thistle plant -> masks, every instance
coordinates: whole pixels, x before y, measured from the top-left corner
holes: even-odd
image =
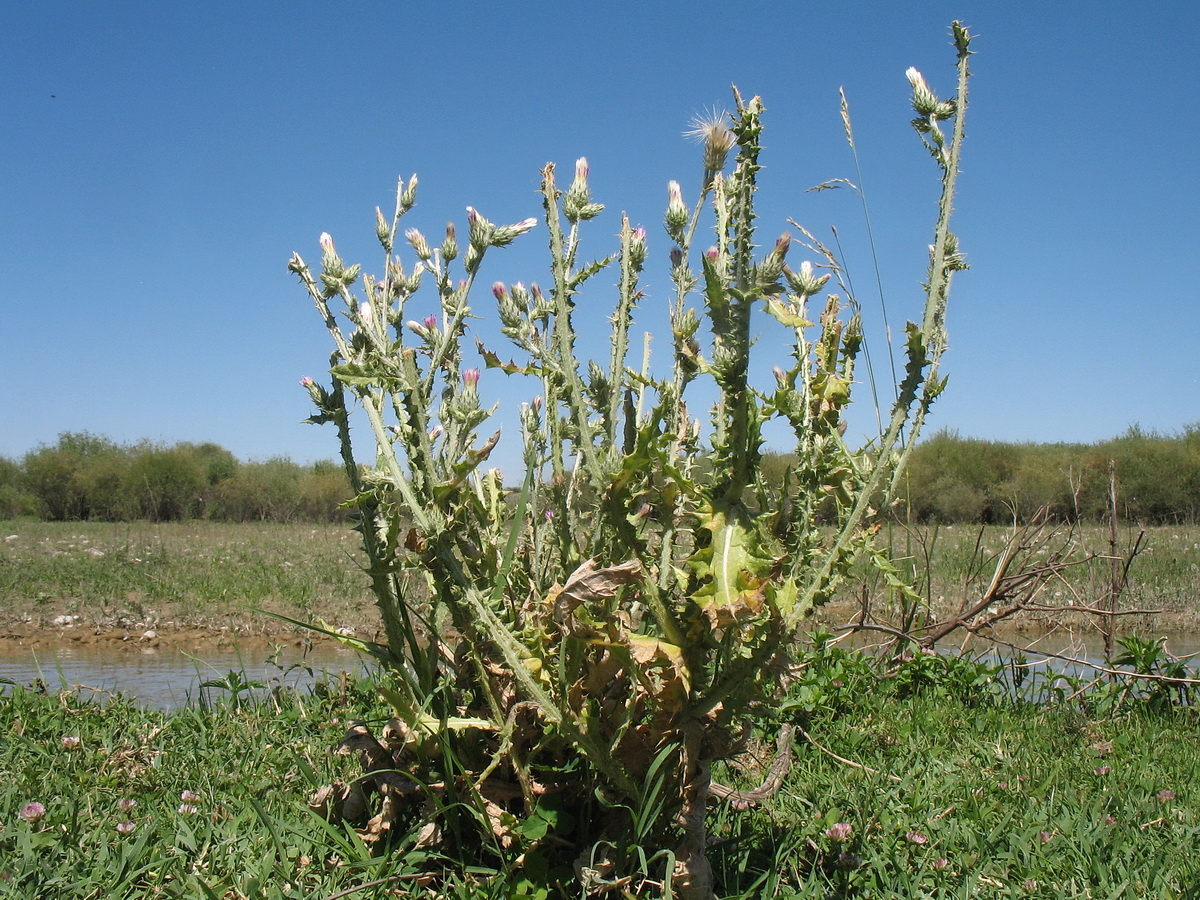
[[[909,70],[917,129],[940,171],[942,196],[929,262],[924,319],[906,327],[907,364],[887,426],[870,447],[850,449],[844,419],[864,338],[859,314],[828,287],[838,261],[804,231],[818,261],[787,262],[796,239],[787,232],[758,253],[755,204],[763,106],[734,92],[735,112],[694,123],[704,153],[699,195],[689,206],[680,183],[670,182],[664,219],[671,283],[671,357],[664,375],[651,368],[648,350],[632,365],[631,332],[652,241],[646,230],[622,218],[616,250],[595,260],[581,256],[582,232],[604,207],[590,195],[588,162],[580,158],[564,191],[551,163],[542,172],[543,218],[500,227],[469,207],[465,250],[451,225],[439,246],[400,221],[414,204],[417,178],[400,182],[392,219],[377,210],[376,231],[385,255],[379,276],[345,264],[326,234],[317,275],[297,254],[291,262],[335,342],[328,385],[303,382],[318,410],[309,421],[336,426],[384,634],[382,644],[361,645],[387,661],[394,677],[382,688],[396,712],[380,736],[357,724],[344,745],[362,756],[366,775],[353,784],[333,786],[313,803],[329,817],[350,819],[374,842],[412,823],[422,845],[497,865],[564,866],[591,892],[628,886],[691,898],[714,897],[704,814],[711,798],[758,799],[712,783],[712,764],[741,752],[753,722],[770,720],[767,703],[788,675],[790,645],[805,617],[833,594],[855,560],[865,554],[898,581],[873,539],[876,521],[939,390],[946,304],[953,272],[964,267],[949,222],[963,132],[970,35],[954,23],[959,79],[955,99],[940,101],[917,72]],[[491,285],[507,351],[477,345],[485,372],[466,363],[475,282],[485,255],[543,224],[550,251],[549,282]],[[537,394],[520,408],[524,472],[518,489],[485,463],[501,438],[478,394],[483,374],[535,382]],[[615,276],[617,292],[607,361],[587,358],[576,345],[575,301],[584,284],[602,272]],[[766,389],[750,383],[754,311],[792,336],[792,357]],[[760,477],[762,429],[775,416],[792,426],[797,462],[781,491]],[[376,461],[360,466],[350,438],[354,409],[369,423]],[[715,387],[717,399],[706,427],[688,406],[689,388],[703,379]],[[405,315],[410,297],[431,282],[440,311],[418,322]],[[396,248],[404,242],[417,258],[407,270]]]

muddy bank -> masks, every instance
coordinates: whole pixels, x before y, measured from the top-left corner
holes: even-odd
[[[318,632],[301,629],[276,619],[248,616],[240,619],[146,622],[88,622],[80,618],[61,615],[56,617],[39,619],[27,618],[0,620],[0,654],[21,650],[53,651],[62,648],[93,648],[115,653],[141,654],[158,650],[178,649],[189,653],[238,648],[256,652],[268,652],[277,647],[333,649],[342,646],[336,639]],[[370,623],[360,622],[353,625],[338,625],[337,629],[343,634],[366,640],[376,640],[380,637]]]

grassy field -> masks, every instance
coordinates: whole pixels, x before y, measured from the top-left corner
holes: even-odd
[[[1102,717],[1077,704],[1034,708],[936,680],[877,679],[878,672],[853,655],[835,651],[816,682],[808,679],[783,707],[807,729],[781,793],[750,811],[713,806],[711,855],[721,898],[862,897],[1178,898],[1200,896],[1200,793],[1193,776],[1200,764],[1194,716],[1181,709],[1154,712],[1139,703]],[[351,777],[351,759],[329,753],[353,718],[377,723],[386,716],[367,681],[352,682],[254,704],[231,702],[164,715],[113,700],[101,705],[80,694],[45,695],[11,686],[0,698],[0,898],[122,898],[490,898],[579,896],[569,885],[525,877],[517,863],[522,847],[473,872],[456,871],[453,861],[414,846],[415,832],[397,836],[389,853],[374,855],[349,827],[329,825],[305,806],[310,791],[334,777]],[[753,757],[739,771],[721,773],[751,784],[763,774]]]
[[[833,647],[810,663],[776,711],[800,727],[795,763],[780,794],[752,810],[712,807],[712,858],[720,897],[930,897],[1115,898],[1200,897],[1200,795],[1193,781],[1200,762],[1193,695],[1162,693],[1141,682],[1084,685],[1061,676],[1028,674],[1021,690],[1002,684],[1005,668],[919,653],[889,668]],[[117,699],[0,685],[0,898],[157,897],[252,898],[415,897],[488,898],[577,896],[566,879],[530,878],[517,864],[522,847],[468,872],[403,833],[386,854],[374,855],[351,828],[327,824],[305,806],[311,790],[355,772],[352,758],[330,754],[352,719],[379,725],[389,714],[367,681],[350,681],[248,702],[231,676],[228,702],[161,713]],[[271,624],[244,611],[248,604],[370,629],[373,614],[355,558],[355,536],[344,528],[262,525],[59,524],[10,522],[0,528],[0,608],[9,622],[33,627],[66,613],[103,629],[202,623],[251,631]],[[1161,605],[1194,622],[1199,529],[1157,529],[1133,569],[1125,604]],[[977,544],[993,555],[1001,549],[1004,529],[943,529],[927,538],[933,589],[947,601],[978,582]],[[1047,590],[1102,590],[1106,562],[1081,567]],[[723,780],[751,786],[763,777],[761,753],[716,774]],[[1105,549],[1102,529],[1073,536],[1083,550]],[[759,738],[763,747],[773,738],[769,723]]]
[[[39,627],[62,615],[81,616],[81,624],[115,628],[226,627],[245,633],[279,628],[278,623],[248,611],[251,606],[304,620],[317,615],[336,625],[371,628],[376,620],[367,580],[357,565],[357,535],[344,526],[279,524],[170,523],[166,524],[20,521],[0,524],[0,619]]]
[[[37,628],[62,615],[80,615],[82,624],[112,627],[224,626],[242,632],[278,629],[278,623],[246,611],[248,607],[262,608],[301,619],[317,616],[370,633],[377,621],[365,576],[358,567],[357,535],[344,526],[198,523],[54,523],[20,521],[0,523],[0,621]],[[897,528],[886,534],[902,567],[913,565],[936,612],[944,615],[980,594],[1009,533],[1005,527],[947,526],[909,534]],[[1124,628],[1200,630],[1200,526],[1148,529],[1145,550],[1133,563],[1121,607],[1163,610],[1158,617],[1132,617],[1122,621]],[[1038,601],[1053,605],[1096,606],[1106,598],[1111,575],[1106,528],[1087,525],[1076,532],[1058,536],[1046,552],[1069,540],[1073,558],[1100,557],[1070,568],[1046,586]],[[831,622],[850,613],[863,585],[851,582],[840,601],[823,618]],[[876,611],[886,612],[887,597],[870,583]],[[1042,613],[1026,620],[1051,625],[1063,617]],[[1137,532],[1122,531],[1121,543],[1126,549]],[[1074,616],[1072,622],[1084,623],[1089,617]]]

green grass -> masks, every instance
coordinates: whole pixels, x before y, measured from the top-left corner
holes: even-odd
[[[246,614],[246,606],[265,608],[297,618],[316,615],[340,622],[373,625],[377,620],[366,577],[359,567],[358,536],[345,525],[252,523],[51,523],[21,520],[0,523],[0,619],[27,619],[43,624],[58,614],[81,615],[86,623],[135,624],[175,620],[189,624],[260,623],[264,620]],[[1122,606],[1165,610],[1172,618],[1172,627],[1200,628],[1200,526],[1170,526],[1147,529],[1147,550],[1134,562]],[[1001,549],[1007,530],[1000,526],[975,527],[959,525],[930,530],[932,593],[943,611],[955,607],[971,589],[963,586],[979,566],[972,558],[976,542],[991,556]],[[1047,601],[1060,601],[1073,594],[1079,602],[1099,602],[1107,593],[1108,564],[1102,560],[1070,572],[1066,583],[1051,587]],[[1107,528],[1086,525],[1077,533],[1077,545],[1086,552],[1107,553]],[[919,544],[907,545],[902,531],[892,535],[896,555],[919,554]],[[1124,626],[1153,631],[1152,621],[1125,619]]]
[[[881,534],[880,541],[889,544],[901,570],[910,578],[914,572],[921,581],[921,593],[933,599],[934,612],[940,615],[955,613],[965,600],[979,598],[987,584],[1012,530],[1007,526],[918,526],[910,534],[895,526]],[[1136,557],[1129,571],[1129,583],[1121,598],[1120,608],[1161,610],[1171,629],[1200,629],[1200,525],[1146,527],[1145,549]],[[1107,525],[1080,525],[1071,533],[1064,525],[1061,540],[1050,541],[1055,548],[1070,538],[1071,558],[1082,560],[1091,555],[1092,561],[1066,569],[1061,577],[1050,582],[1037,602],[1048,605],[1104,606],[1112,583]],[[1152,616],[1123,617],[1119,628],[1153,629],[1158,626]],[[1036,619],[1043,624],[1056,624],[1061,621],[1087,625],[1083,615],[1040,614]],[[1121,529],[1117,553],[1128,552],[1139,529],[1131,525]],[[843,596],[857,596],[861,583],[853,581]],[[1046,556],[1034,553],[1033,562]]]
[[[87,624],[207,624],[249,621],[245,607],[258,607],[303,619],[316,614],[332,621],[369,622],[376,620],[366,577],[358,567],[358,536],[343,525],[284,524],[168,523],[55,523],[22,521],[0,523],[0,617],[45,621],[59,614],[80,615]]]
[[[807,730],[782,792],[749,812],[713,806],[711,856],[721,897],[968,897],[1143,898],[1200,896],[1200,790],[1193,782],[1200,763],[1194,713],[1180,709],[1152,714],[1136,704],[1117,719],[1091,719],[1078,707],[1045,708],[1010,703],[994,693],[945,689],[948,683],[878,676],[860,657],[835,651],[786,705]],[[0,698],[0,897],[116,898],[149,897],[327,898],[346,890],[351,897],[570,897],[569,891],[506,879],[500,872],[453,873],[453,864],[413,848],[413,834],[401,836],[389,854],[374,857],[353,832],[329,826],[306,809],[306,799],[315,786],[355,773],[351,759],[330,754],[352,718],[384,716],[368,681],[352,681],[344,691],[331,684],[312,694],[285,694],[272,701],[188,708],[169,714],[143,710],[118,699],[102,705],[78,694],[46,695],[13,687]],[[718,773],[751,782],[762,776],[749,756],[740,771]],[[20,811],[34,800],[46,807],[45,819],[26,823]],[[843,823],[850,828],[845,841],[829,829]],[[423,871],[436,879],[420,885]]]

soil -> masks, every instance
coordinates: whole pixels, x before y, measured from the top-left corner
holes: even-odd
[[[87,622],[82,620],[68,624],[55,624],[51,617],[0,619],[0,654],[7,648],[50,650],[63,647],[99,647],[116,652],[141,653],[151,648],[162,649],[177,647],[190,653],[237,647],[247,651],[278,646],[338,646],[335,639],[316,632],[303,631],[288,623],[263,617],[244,617],[232,622],[219,620],[144,622],[120,621]],[[356,638],[373,639],[377,637],[371,627],[363,624],[350,630]]]

